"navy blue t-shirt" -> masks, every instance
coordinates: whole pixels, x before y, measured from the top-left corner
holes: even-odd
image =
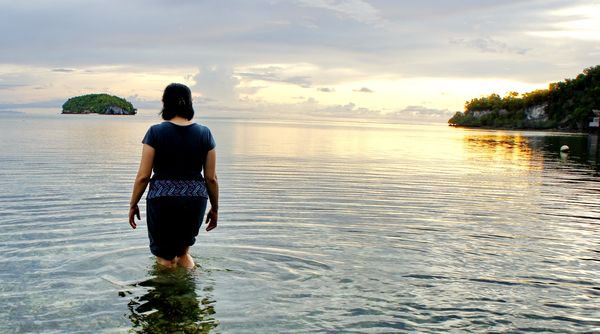
[[[213,137],[208,127],[195,123],[188,125],[179,125],[166,121],[150,127],[142,141],[145,144],[152,146],[155,150],[155,155],[153,165],[153,174],[152,179],[191,180],[199,180],[203,179],[202,172],[208,151],[214,149],[216,145]]]

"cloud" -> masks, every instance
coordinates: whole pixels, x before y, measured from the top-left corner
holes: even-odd
[[[504,43],[499,41],[492,38],[487,37],[485,38],[475,38],[473,39],[457,38],[450,40],[451,44],[477,49],[482,52],[495,53],[513,53],[521,55],[525,55],[529,49],[517,47],[511,47]]]
[[[344,1],[330,0],[299,0],[298,2],[303,5],[316,8],[325,9],[333,12],[342,17],[354,20],[359,22],[371,24],[381,24],[383,20],[379,13],[379,10],[367,2],[360,0],[348,0]]]
[[[159,99],[155,99],[151,100],[143,98],[137,95],[132,95],[125,98],[127,101],[131,102],[133,106],[137,109],[145,109],[160,110],[162,107],[162,103]]]
[[[23,112],[8,110],[0,110],[0,116],[14,116],[21,115],[25,114]]]
[[[354,118],[375,118],[381,116],[381,111],[364,107],[360,107],[351,102],[344,104],[324,104],[314,98],[310,97],[296,103],[283,104],[271,103],[265,103],[254,106],[268,115],[272,115],[278,117],[285,117],[300,118],[308,116],[313,117],[331,117]]]
[[[600,3],[596,1],[588,4],[564,8],[559,10],[553,10],[548,13],[554,20],[553,24],[545,30],[537,28],[529,32],[532,36],[551,38],[554,39],[571,39],[587,41],[596,41],[600,40],[600,27],[598,23],[600,19]]]
[[[517,0],[493,1],[458,0],[454,1],[332,0],[232,0],[224,2],[179,0],[175,2],[134,0],[124,2],[114,0],[81,2],[58,0],[52,2],[4,1],[0,13],[0,30],[12,32],[0,35],[0,103],[23,102],[57,98],[82,91],[108,90],[119,95],[128,96],[139,92],[140,99],[152,100],[171,79],[191,84],[200,104],[241,109],[255,95],[274,87],[272,100],[282,101],[278,94],[285,91],[291,96],[318,97],[333,105],[348,106],[342,102],[353,98],[358,105],[377,110],[375,95],[359,94],[351,97],[353,87],[368,86],[353,91],[367,93],[375,89],[378,96],[385,91],[381,82],[402,82],[426,78],[434,83],[440,80],[479,80],[483,78],[508,82],[523,82],[543,86],[550,82],[577,75],[583,68],[599,64],[600,46],[590,42],[598,39],[598,4],[582,0],[525,1]],[[407,100],[398,98],[397,105],[419,104],[423,99]],[[52,89],[35,89],[45,87],[50,82],[56,86]]]
[[[265,68],[257,67],[247,69],[247,71],[237,72],[236,75],[243,79],[250,80],[256,80],[270,82],[288,83],[290,84],[297,85],[304,88],[308,88],[312,85],[311,78],[305,75],[286,75],[286,70],[284,67],[276,66],[270,66]]]
[[[31,73],[27,73],[17,68],[10,68],[3,71],[0,66],[0,89],[9,89],[22,88],[34,85],[37,77]]]
[[[362,87],[362,88],[354,90],[353,90],[354,92],[367,93],[373,93],[373,90],[370,89],[366,87]]]
[[[271,112],[281,110],[285,110],[285,114],[279,113],[279,116],[297,117],[306,116],[321,116],[339,118],[378,119],[384,121],[415,121],[419,120],[423,121],[442,122],[446,122],[455,112],[448,109],[439,109],[416,105],[409,106],[395,111],[386,113],[378,109],[357,106],[355,103],[349,102],[345,104],[323,104],[313,98],[308,98],[298,103],[287,105],[269,104],[261,105],[260,108]]]
[[[198,73],[192,79],[196,82],[191,88],[195,94],[200,94],[204,98],[203,102],[217,102],[221,104],[236,104],[239,100],[239,94],[237,90],[240,81],[233,73],[233,69],[225,66],[219,65],[221,66],[204,66],[200,68]]]
[[[133,65],[147,67],[193,66],[200,59],[207,64],[223,63],[231,67],[261,63],[268,64],[303,62],[326,68],[353,68],[370,75],[427,76],[452,75],[451,62],[468,62],[474,55],[467,48],[479,50],[489,54],[493,51],[518,54],[526,51],[529,62],[544,57],[548,64],[565,64],[566,53],[552,52],[556,45],[527,32],[557,30],[556,17],[547,13],[587,2],[581,0],[529,1],[506,0],[502,2],[463,0],[444,2],[429,0],[420,2],[347,0],[316,0],[276,1],[272,0],[212,2],[186,1],[170,2],[133,0],[126,2],[110,1],[81,3],[57,0],[51,5],[35,5],[20,1],[5,3],[0,14],[0,29],[12,33],[0,35],[0,42],[5,52],[0,53],[0,63],[33,64],[65,69],[106,64]],[[590,65],[589,46],[568,40],[562,47],[571,50],[569,62],[583,68]],[[512,73],[527,73],[528,77],[546,79],[545,72],[529,68],[518,58],[502,60],[515,69]],[[464,76],[479,77],[486,73],[477,68],[460,73]],[[299,77],[295,82],[305,86],[314,85],[312,78]],[[448,50],[448,40],[456,41],[461,48]],[[110,25],[103,21],[107,16],[111,18]],[[432,70],[436,62],[442,65]]]
[[[50,100],[46,100],[33,102],[21,103],[6,103],[0,102],[0,109],[8,109],[15,110],[31,108],[53,108],[60,109],[66,100],[58,99],[54,99]]]
[[[455,114],[455,111],[451,111],[447,109],[442,109],[430,108],[423,106],[416,105],[412,105],[396,111],[385,114],[385,117],[393,119],[421,119],[436,120],[445,121]]]
[[[6,90],[18,88],[27,86],[26,84],[14,83],[0,83],[0,90]]]
[[[52,72],[69,73],[77,71],[75,69],[63,68],[56,68],[51,70]]]
[[[345,117],[343,118],[352,117],[359,118],[363,117],[368,118],[372,118],[380,116],[380,112],[381,111],[364,107],[358,107],[354,103],[350,102],[343,105],[333,105],[323,106],[313,111],[314,115],[319,115],[335,117]]]

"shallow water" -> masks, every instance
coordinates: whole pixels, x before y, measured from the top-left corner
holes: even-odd
[[[575,333],[600,331],[600,225],[598,136],[535,132],[486,131],[449,128],[442,124],[410,125],[323,121],[264,121],[205,119],[217,139],[221,193],[220,227],[210,234],[202,231],[191,253],[200,267],[191,272],[157,270],[148,250],[144,220],[134,232],[127,223],[128,202],[141,151],[140,141],[149,125],[157,121],[154,116],[118,117],[63,115],[0,116],[0,252],[1,333],[121,333],[132,332],[248,333],[423,332],[540,332]],[[561,156],[558,149],[564,144],[571,146],[571,154]]]

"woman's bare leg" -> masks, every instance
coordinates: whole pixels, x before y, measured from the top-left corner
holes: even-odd
[[[188,252],[190,247],[186,247],[184,250],[183,254],[176,257],[177,263],[177,265],[190,269],[194,268],[195,264],[192,257],[191,256]]]
[[[168,268],[173,268],[177,266],[177,263],[178,259],[176,256],[175,258],[171,260],[167,260],[158,256],[156,256],[156,262],[161,265]]]

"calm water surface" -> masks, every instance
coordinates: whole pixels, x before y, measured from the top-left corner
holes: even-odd
[[[201,233],[191,253],[200,267],[192,271],[163,271],[155,267],[147,245],[145,222],[135,231],[127,223],[128,202],[141,151],[140,142],[148,126],[158,121],[155,116],[115,117],[63,115],[0,116],[0,304],[0,333],[249,333],[546,332],[567,333],[600,332],[600,211],[598,137],[539,132],[498,132],[447,128],[444,124],[408,125],[322,121],[283,122],[204,119],[217,138],[221,192],[220,228],[210,233]],[[558,148],[567,143],[572,153],[561,156]]]

